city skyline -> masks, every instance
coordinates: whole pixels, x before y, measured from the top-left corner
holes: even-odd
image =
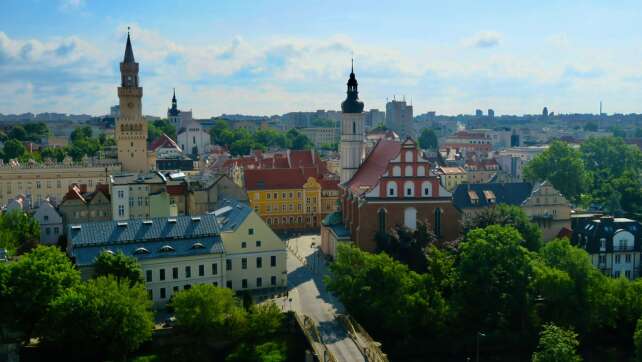
[[[0,17],[0,113],[46,112],[107,114],[110,106],[117,103],[118,65],[122,57],[127,29],[131,25],[133,47],[141,69],[141,83],[145,89],[143,113],[164,116],[175,87],[180,108],[193,110],[195,117],[238,113],[264,115],[338,108],[345,95],[345,82],[350,71],[350,58],[355,55],[355,68],[360,84],[360,96],[367,108],[385,109],[386,98],[413,100],[416,115],[432,110],[440,114],[473,114],[475,109],[495,108],[496,114],[538,114],[544,106],[557,113],[597,113],[602,99],[606,113],[642,113],[642,93],[638,85],[642,79],[642,51],[636,46],[642,39],[634,30],[641,17],[634,2],[624,2],[615,9],[598,3],[554,2],[532,6],[499,2],[446,4],[414,2],[380,4],[324,2],[325,6],[310,6],[287,1],[222,4],[191,2],[187,4],[157,3],[94,2],[75,0],[54,2],[9,1]],[[28,24],[19,20],[30,17]]]

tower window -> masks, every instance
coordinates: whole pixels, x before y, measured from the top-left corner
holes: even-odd
[[[356,134],[356,124],[354,121],[352,125],[353,134]]]

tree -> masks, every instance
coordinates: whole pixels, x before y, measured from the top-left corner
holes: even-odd
[[[433,150],[438,148],[438,139],[433,129],[424,128],[421,133],[418,140],[419,144],[422,149],[429,149]]]
[[[78,141],[87,139],[92,138],[93,134],[92,128],[89,126],[79,126],[74,129],[71,134],[70,137],[71,142],[73,143]]]
[[[12,138],[5,142],[3,149],[4,155],[4,161],[7,162],[8,160],[22,157],[26,153],[26,149],[22,142],[16,139]]]
[[[282,328],[284,315],[275,303],[268,303],[257,305],[253,305],[250,309],[247,320],[247,325],[246,338],[256,341],[256,340],[274,335]]]
[[[286,348],[283,342],[267,342],[265,343],[253,346],[248,344],[242,343],[229,355],[225,359],[226,362],[281,362],[287,360]]]
[[[487,331],[517,343],[524,334],[528,332],[529,303],[528,296],[530,278],[532,274],[531,255],[520,243],[521,237],[518,231],[510,226],[491,225],[483,229],[475,229],[468,232],[462,245],[457,266],[458,280],[455,290],[455,302],[459,310],[460,323],[467,335],[474,335],[479,331]]]
[[[579,362],[582,360],[576,351],[579,344],[576,333],[571,330],[566,330],[553,324],[546,324],[541,332],[537,350],[532,357],[532,362]]]
[[[177,327],[187,334],[203,337],[222,337],[239,336],[243,331],[246,321],[245,311],[230,289],[201,284],[175,294],[172,304],[175,314]]]
[[[515,227],[522,237],[522,245],[532,251],[537,251],[541,244],[542,234],[541,230],[537,224],[533,223],[520,207],[513,205],[500,204],[493,207],[487,208],[467,220],[464,227],[469,230],[475,228],[484,228],[490,225],[501,225],[505,226],[509,225]]]
[[[633,338],[635,351],[636,361],[641,362],[642,360],[642,317],[640,317],[637,321]]]
[[[46,124],[42,122],[30,123],[24,124],[24,129],[26,133],[26,140],[36,142],[40,142],[42,139],[50,134],[50,130]]]
[[[124,358],[130,352],[134,351],[144,342],[150,339],[153,326],[153,314],[151,310],[151,303],[142,284],[133,285],[110,276],[90,280],[65,291],[51,303],[49,319],[50,327],[45,335],[45,341],[62,347],[77,359],[112,358]]]
[[[40,236],[40,227],[37,221],[30,215],[20,210],[14,210],[0,214],[0,247],[5,248],[9,251],[13,252],[26,242],[30,241],[39,240]]]
[[[244,155],[249,155],[253,147],[253,143],[251,139],[249,138],[244,138],[235,141],[230,145],[229,149],[231,154],[235,156]]]
[[[294,150],[299,150],[308,149],[312,147],[313,145],[309,138],[308,137],[300,133],[292,138],[291,139],[291,148]]]
[[[96,258],[94,266],[94,277],[97,277],[111,275],[120,281],[125,280],[129,281],[131,285],[138,283],[143,283],[143,277],[141,268],[136,258],[128,256],[121,252],[115,254],[103,252]]]
[[[592,122],[589,122],[585,124],[583,128],[585,130],[583,131],[597,132],[598,130],[598,125]]]
[[[163,119],[159,120],[156,120],[148,124],[148,140],[152,141],[160,137],[163,133],[173,139],[177,139],[176,138],[177,131],[175,126],[170,123],[167,119]]]
[[[48,147],[44,147],[41,151],[41,155],[43,159],[50,159],[57,162],[61,162],[65,159],[66,154],[63,148],[58,147],[54,147],[46,146]]]
[[[587,171],[584,163],[579,152],[563,142],[559,141],[555,141],[550,144],[548,149],[535,157],[524,168],[524,177],[529,180],[534,181],[538,181],[547,180],[569,200],[576,200],[581,193],[588,188],[590,181],[590,175]]]
[[[223,120],[217,120],[214,124],[209,130],[209,135],[210,133],[212,143],[221,145],[222,144],[221,135],[223,131],[228,130],[229,130],[229,125],[227,121]]]
[[[594,174],[594,187],[599,187],[599,183],[614,177],[622,176],[626,171],[630,171],[636,175],[642,168],[642,153],[637,146],[626,144],[623,139],[615,137],[591,137],[580,145],[581,155],[587,170]]]
[[[44,246],[39,246],[11,264],[5,277],[4,296],[8,298],[10,308],[1,313],[10,319],[5,321],[10,327],[21,332],[25,341],[43,329],[42,323],[48,312],[50,303],[70,288],[75,287],[80,281],[80,275],[63,252],[54,247]]]
[[[9,139],[11,139],[19,141],[26,141],[27,137],[27,133],[23,126],[19,125],[14,125],[16,126],[13,126],[8,135]]]

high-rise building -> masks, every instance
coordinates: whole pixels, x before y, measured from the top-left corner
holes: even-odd
[[[341,123],[341,136],[340,141],[341,163],[340,182],[343,183],[349,181],[359,167],[363,158],[365,130],[364,127],[364,103],[358,99],[358,84],[352,67],[347,86],[347,96],[341,105],[342,112]]]
[[[494,118],[495,114],[494,110],[492,109],[488,109],[488,117],[490,118]]]
[[[369,111],[365,113],[365,128],[368,129],[374,128],[380,125],[385,123],[385,112],[383,112],[377,109],[370,109]]]
[[[121,162],[123,171],[144,172],[148,171],[147,146],[147,139],[148,125],[142,114],[142,99],[143,91],[139,84],[139,64],[135,62],[129,33],[128,33],[125,52],[123,62],[120,63],[121,81],[121,85],[118,89],[119,105],[120,114],[116,122],[115,136],[118,152],[118,160]]]
[[[476,117],[482,117],[483,115],[483,111],[480,109],[476,109],[475,114]]]
[[[386,104],[386,127],[396,132],[402,139],[409,136],[414,137],[413,118],[413,109],[412,105],[408,105],[405,101],[392,100]]]

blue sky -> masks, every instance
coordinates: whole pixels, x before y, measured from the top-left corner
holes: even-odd
[[[118,63],[122,57],[127,26],[131,26],[135,57],[141,66],[141,81],[144,88],[143,106],[145,114],[164,115],[175,86],[180,108],[191,109],[198,118],[224,113],[275,114],[298,110],[337,109],[344,95],[351,54],[354,58],[361,97],[369,108],[384,108],[387,97],[412,99],[416,114],[431,110],[444,114],[473,113],[475,108],[494,108],[497,114],[539,113],[544,105],[554,112],[597,112],[601,99],[607,112],[642,112],[642,4],[635,1],[574,1],[303,1],[166,1],[4,0],[0,17],[0,113],[51,112],[106,114],[110,105],[117,103]]]

